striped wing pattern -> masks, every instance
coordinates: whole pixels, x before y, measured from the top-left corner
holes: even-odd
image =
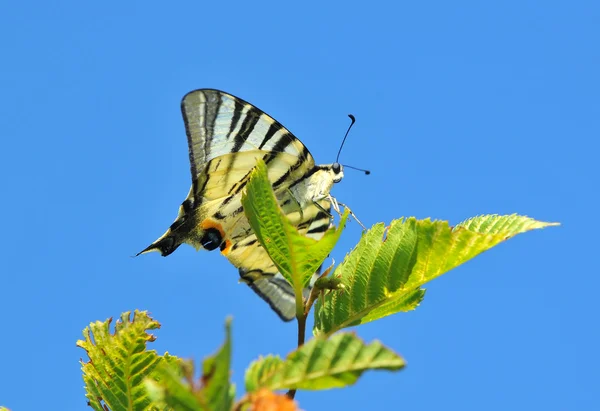
[[[296,160],[289,168],[289,174],[281,174],[274,183],[282,184],[286,181],[292,181],[314,166],[314,159],[306,147],[284,127],[270,116],[248,103],[236,97],[217,90],[204,89],[190,92],[183,99],[181,104],[188,140],[192,179],[197,180],[205,164],[212,160],[233,153],[259,151],[267,164],[278,159],[279,155],[284,153]],[[232,177],[231,181],[240,182]]]
[[[301,206],[290,190],[296,183],[312,175],[320,166],[315,166],[314,159],[306,147],[284,127],[268,115],[247,102],[221,91],[210,89],[199,89],[184,95],[181,105],[188,141],[192,180],[190,192],[180,207],[178,217],[165,234],[142,252],[158,250],[164,256],[171,254],[182,242],[210,250],[220,248],[222,254],[238,269],[242,281],[248,284],[260,297],[264,299],[283,320],[290,321],[295,315],[295,301],[292,288],[281,275],[262,246],[258,242],[245,216],[241,203],[241,194],[258,159],[263,159],[267,165],[269,178],[282,209],[301,233],[319,240],[330,225],[330,215],[322,210],[329,210],[330,204],[326,198],[318,200],[320,207],[311,202]]]

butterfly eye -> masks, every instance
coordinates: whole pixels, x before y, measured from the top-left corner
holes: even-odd
[[[334,173],[338,174],[341,170],[341,165],[337,162],[332,165],[332,169],[334,172]]]

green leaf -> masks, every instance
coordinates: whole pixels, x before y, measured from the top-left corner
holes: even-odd
[[[154,341],[155,337],[146,331],[160,328],[159,323],[150,318],[146,312],[136,310],[131,318],[131,312],[124,312],[116,323],[114,333],[109,332],[112,319],[102,322],[98,321],[85,328],[83,333],[86,340],[78,340],[76,345],[86,350],[90,362],[81,362],[87,397],[90,405],[94,410],[103,411],[105,406],[112,410],[155,410],[143,383],[144,379],[149,376],[162,359],[154,350],[146,351],[146,343]]]
[[[3,406],[0,406],[0,411],[10,411],[9,409]]]
[[[245,388],[248,393],[256,391],[261,388],[263,388],[263,382],[269,379],[272,375],[280,370],[284,360],[282,360],[279,356],[269,355],[265,357],[260,357],[252,363],[246,371],[245,378]]]
[[[192,381],[194,372],[193,363],[190,361],[181,361],[179,365],[169,364],[162,364],[156,368],[153,374],[153,378],[147,378],[145,381],[147,392],[154,403],[159,405],[163,408],[181,411],[193,411],[210,410],[200,399],[192,389],[190,384],[184,383],[183,378],[187,381]]]
[[[319,335],[330,335],[339,329],[375,320],[395,313],[414,309],[424,297],[424,291],[421,286],[499,243],[520,233],[558,224],[540,222],[527,217],[515,215],[503,216],[489,215],[472,218],[451,228],[446,221],[417,220],[413,218],[394,220],[387,228],[381,223],[374,226],[364,234],[356,248],[349,253],[332,275],[342,278],[346,291],[325,293],[316,303],[314,334]]]
[[[290,354],[285,360],[271,356],[259,359],[252,364],[246,374],[246,387],[249,392],[256,391],[261,388],[266,388],[271,390],[292,389],[320,390],[346,386],[354,384],[364,371],[377,369],[390,370],[399,370],[405,366],[405,362],[400,356],[376,341],[366,344],[352,333],[339,333],[326,340],[318,338],[313,339]]]
[[[302,291],[308,284],[312,276],[332,250],[340,236],[348,215],[347,211],[343,214],[338,229],[329,229],[319,241],[301,235],[284,214],[278,204],[269,180],[265,163],[261,159],[252,173],[242,198],[243,207],[251,226],[259,241],[284,277],[293,285],[296,296],[298,314],[302,312]]]
[[[226,335],[225,342],[215,355],[206,358],[203,363],[203,373],[202,377],[203,393],[211,409],[220,410],[230,410],[232,403],[232,388],[229,382],[231,354],[231,319],[226,320]]]
[[[226,323],[226,338],[224,343],[215,355],[206,358],[202,367],[203,371],[199,382],[194,382],[194,367],[192,362],[165,363],[156,369],[152,377],[146,380],[147,390],[155,403],[163,404],[177,411],[228,410],[232,407],[235,391],[229,380],[231,351],[231,323],[229,319]]]

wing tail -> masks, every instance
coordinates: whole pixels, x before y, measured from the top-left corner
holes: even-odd
[[[157,240],[143,250],[136,254],[136,256],[154,251],[158,251],[163,256],[167,256],[177,249],[181,243],[176,236],[172,235],[170,229],[166,233]]]

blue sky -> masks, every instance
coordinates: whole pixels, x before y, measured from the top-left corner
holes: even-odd
[[[86,324],[137,308],[149,310],[162,324],[152,349],[201,360],[223,341],[225,316],[233,315],[233,378],[241,390],[245,366],[260,354],[286,354],[295,344],[295,324],[283,324],[246,286],[237,283],[237,272],[219,253],[197,252],[185,245],[166,259],[155,254],[129,258],[163,233],[174,218],[190,184],[187,144],[178,104],[185,92],[202,87],[218,88],[248,100],[275,117],[304,142],[319,163],[333,163],[351,112],[358,119],[342,154],[342,162],[373,170],[369,177],[350,170],[332,192],[368,225],[402,216],[430,217],[455,223],[480,213],[519,213],[547,221],[560,221],[563,226],[520,235],[429,284],[426,299],[416,311],[386,318],[355,330],[366,340],[379,339],[405,357],[409,366],[400,373],[375,372],[365,375],[355,387],[321,392],[300,392],[297,398],[303,409],[397,409],[576,410],[600,409],[597,397],[599,358],[597,236],[594,222],[598,212],[598,139],[600,135],[600,4],[590,1],[472,1],[284,3],[230,2],[61,2],[7,2],[0,13],[0,116],[2,196],[0,250],[0,403],[16,410],[87,410],[78,360],[85,355],[75,344]],[[338,262],[359,240],[360,227],[350,223],[333,255]]]

